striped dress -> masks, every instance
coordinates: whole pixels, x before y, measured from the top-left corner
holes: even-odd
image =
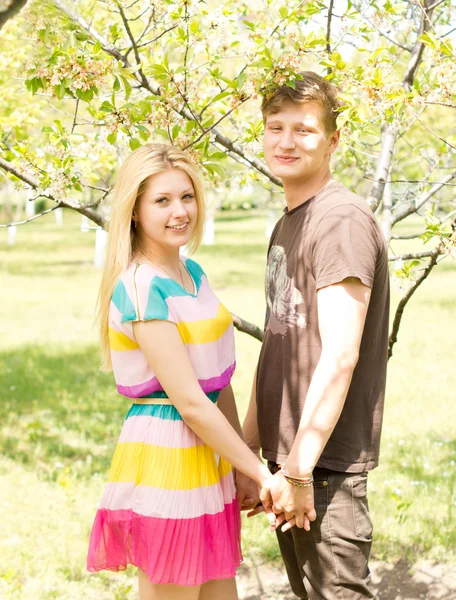
[[[114,455],[108,479],[91,532],[87,567],[89,571],[110,570],[124,570],[129,563],[140,567],[154,584],[200,585],[209,580],[232,578],[241,561],[240,540],[240,518],[231,466],[224,459],[220,459],[184,422],[175,407],[169,404],[158,404],[157,399],[167,397],[136,342],[131,322],[157,319],[171,321],[175,324],[185,345],[201,388],[212,402],[216,402],[219,392],[229,383],[235,368],[234,335],[231,316],[212,291],[200,266],[193,260],[181,257],[194,283],[194,293],[189,293],[179,284],[148,264],[131,264],[120,278],[113,294],[110,308],[109,329],[113,371],[119,393],[130,398],[142,398],[142,403],[134,403],[127,414]],[[153,403],[143,403],[147,398],[154,398]],[[176,377],[180,376],[177,364]]]

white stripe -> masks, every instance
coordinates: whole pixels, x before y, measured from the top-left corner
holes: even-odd
[[[190,490],[167,490],[142,486],[135,486],[134,482],[122,483],[108,483],[105,488],[103,496],[100,504],[100,508],[112,510],[130,510],[143,516],[167,519],[187,519],[196,518],[206,514],[217,514],[223,511],[226,504],[231,504],[236,494],[232,473],[221,478],[220,483]]]
[[[144,415],[138,415],[126,419],[122,428],[119,440],[119,443],[123,443],[128,442],[149,444],[169,448],[187,448],[204,445],[204,443],[183,421],[177,420],[165,419]]]

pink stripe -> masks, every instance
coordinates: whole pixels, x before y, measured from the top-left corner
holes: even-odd
[[[192,365],[198,365],[198,379],[202,380],[207,379],[212,375],[224,372],[227,368],[233,364],[235,357],[232,328],[230,327],[218,340],[204,344],[190,344],[186,345],[186,349],[190,358]]]
[[[133,398],[143,397],[155,392],[163,389],[155,376],[151,379],[143,383],[136,385],[128,386],[117,384],[117,389],[120,394]],[[227,386],[235,369],[235,362],[219,376],[207,379],[198,379],[200,385],[203,391],[206,393],[214,391],[219,391]]]
[[[211,289],[205,277],[203,277],[202,282],[197,299],[190,296],[170,296],[165,299],[172,315],[185,315],[185,322],[191,322],[213,318],[216,316],[220,305],[220,301]]]
[[[132,442],[136,442],[171,448],[187,448],[204,445],[204,443],[183,421],[165,420],[157,417],[145,416],[133,416],[125,420],[119,439],[119,443]]]
[[[228,385],[234,372],[237,363],[234,363],[229,367],[219,376],[204,380],[199,380],[200,385],[203,391],[206,393],[213,391],[217,391],[221,390]]]
[[[129,382],[134,381],[140,381],[147,382],[151,380],[152,372],[141,349],[138,348],[122,352],[111,350],[111,357],[113,368],[117,385],[128,387]]]
[[[197,488],[190,490],[170,490],[141,486],[135,486],[135,482],[121,483],[107,483],[100,504],[100,509],[119,510],[131,510],[138,515],[163,519],[190,519],[200,517],[205,514],[216,514],[224,511],[224,506],[231,503],[236,495],[233,474],[231,473],[221,478],[219,483],[210,486]]]
[[[213,515],[206,515],[193,519],[163,519],[138,515],[131,510],[115,510],[99,509],[96,515],[90,538],[87,566],[89,571],[99,571],[105,569],[115,571],[124,570],[129,563],[138,566],[147,574],[150,581],[155,584],[200,585],[210,580],[234,577],[236,569],[241,562],[240,535],[240,514],[236,499],[230,504],[226,505],[224,511]]]
[[[135,398],[146,396],[157,391],[161,391],[163,389],[155,376],[153,378],[140,384],[130,386],[122,385],[117,384],[117,389],[119,393],[128,397]]]
[[[119,331],[123,333],[132,340],[136,342],[132,329],[132,322],[121,323],[121,319],[122,315],[112,301],[110,305],[109,316],[109,326],[116,331]]]

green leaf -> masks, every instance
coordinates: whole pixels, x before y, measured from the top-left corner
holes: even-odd
[[[206,170],[212,174],[215,172],[216,173],[222,177],[225,177],[225,171],[222,166],[217,163],[203,163],[203,166]]]
[[[122,76],[121,79],[124,86],[125,92],[125,96],[126,100],[128,100],[130,96],[132,89],[132,87],[126,78],[127,77]]]
[[[108,101],[104,101],[100,107],[99,109],[100,111],[110,113],[114,111],[114,106]]]
[[[288,17],[288,9],[286,6],[282,6],[279,10],[279,13],[283,21],[284,20]]]
[[[113,90],[118,91],[120,90],[121,86],[119,79],[117,76],[115,76],[113,86]]]
[[[101,51],[102,47],[100,41],[97,41],[94,46],[93,48],[93,52],[94,54],[98,54]]]
[[[107,141],[112,145],[116,142],[117,136],[117,131],[115,131],[111,133],[107,136]]]
[[[59,85],[55,85],[53,89],[53,91],[55,95],[59,100],[63,98],[65,94],[66,89],[64,85],[61,82]]]
[[[212,102],[214,102],[214,103],[230,95],[230,92],[225,91],[218,94],[213,98]]]
[[[76,90],[76,96],[80,99],[88,103],[93,99],[94,93],[93,91],[90,87],[89,89],[84,91],[80,89]]]
[[[177,124],[175,124],[172,129],[171,134],[172,140],[174,141],[177,137],[181,129],[181,126]]]
[[[129,142],[129,145],[131,149],[133,151],[141,146],[141,143],[139,139],[137,138],[131,138]]]
[[[137,123],[136,127],[138,131],[140,136],[143,140],[147,141],[150,136],[150,132],[149,131],[144,125],[138,124]]]

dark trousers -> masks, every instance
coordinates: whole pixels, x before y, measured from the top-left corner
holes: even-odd
[[[311,525],[310,532],[294,527],[283,534],[278,527],[276,531],[280,549],[292,590],[298,598],[306,600],[360,600],[376,598],[369,587],[370,577],[368,562],[372,541],[372,524],[370,519],[367,498],[367,473],[357,474],[344,473],[317,468],[314,471],[314,493],[317,518]],[[273,474],[280,468],[269,461],[268,466]]]

